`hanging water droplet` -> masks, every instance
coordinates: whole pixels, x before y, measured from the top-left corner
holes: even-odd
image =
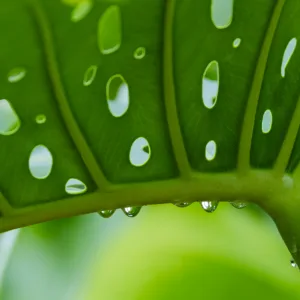
[[[86,192],[87,191],[87,187],[86,186],[83,182],[79,180],[74,178],[70,178],[67,182],[65,186],[65,190],[68,194],[75,195],[81,194]]]
[[[23,79],[26,75],[26,70],[24,68],[18,67],[19,68],[15,68],[11,70],[8,74],[8,80],[10,83],[14,83],[18,82]]]
[[[233,16],[233,12],[234,0],[211,0],[211,17],[212,21],[216,28],[220,29],[224,29],[230,26],[232,22]]]
[[[17,132],[20,127],[21,123],[19,118],[17,114],[8,100],[3,99],[1,100],[0,101],[0,134],[3,135],[11,135]]]
[[[202,207],[206,212],[210,213],[214,212],[217,208],[219,203],[218,201],[204,201],[200,202],[200,203]]]
[[[145,165],[149,160],[151,156],[151,149],[148,141],[143,137],[138,137],[133,143],[130,150],[129,157],[130,162],[133,166],[140,167]]]
[[[209,141],[206,146],[205,151],[205,156],[207,161],[211,161],[215,159],[217,151],[217,146],[216,142],[212,140],[213,141]]]
[[[246,202],[234,201],[229,203],[233,206],[233,207],[237,209],[241,209],[245,208],[248,204]]]
[[[108,7],[99,20],[98,27],[98,46],[101,53],[105,55],[110,54],[116,51],[120,48],[121,44],[122,36],[121,13],[120,9],[117,5],[113,5]]]
[[[114,117],[119,117],[123,116],[126,112],[128,110],[130,101],[128,85],[123,76],[122,76],[118,74],[113,76],[112,76],[107,83],[106,88],[106,94],[108,106],[109,110]]]
[[[184,208],[189,206],[190,205],[192,204],[188,202],[177,202],[179,203],[174,203],[174,205],[180,208]]]
[[[238,48],[239,47],[241,43],[241,39],[240,38],[236,38],[233,42],[233,48]]]
[[[215,106],[217,101],[219,89],[219,65],[217,61],[213,61],[208,64],[208,65],[205,70],[203,75],[202,86],[202,97],[203,103],[206,108],[211,109]]]
[[[263,116],[262,123],[262,131],[265,135],[266,134],[270,132],[272,128],[273,118],[271,110],[270,111],[269,109],[265,111]]]
[[[290,262],[291,266],[294,268],[298,268],[298,267],[297,263],[293,260],[295,259],[291,259]]]
[[[86,0],[78,3],[73,10],[71,14],[71,21],[76,22],[80,21],[81,20],[87,16],[91,10],[93,6],[93,5],[92,1],[88,0]]]
[[[46,179],[50,174],[52,169],[53,163],[53,158],[51,153],[48,148],[43,145],[39,145],[35,147],[34,148],[31,153],[29,159],[29,169],[32,176],[37,179]]]
[[[281,70],[281,75],[284,79],[285,75],[286,69],[296,48],[297,44],[297,40],[298,39],[294,38],[290,40],[285,50],[282,61]]]
[[[94,80],[96,76],[98,67],[95,65],[93,65],[89,67],[86,71],[84,75],[83,81],[83,85],[86,86],[90,86]]]
[[[139,47],[135,50],[134,54],[134,58],[139,60],[144,58],[146,54],[146,49],[143,47]]]
[[[40,114],[36,116],[35,120],[37,124],[43,124],[45,123],[47,119],[45,115],[44,114]]]
[[[140,212],[141,208],[142,207],[127,207],[122,209],[126,216],[130,217],[134,217]]]
[[[101,210],[103,211],[99,211],[99,215],[100,215],[104,218],[109,218],[114,214],[115,210]]]

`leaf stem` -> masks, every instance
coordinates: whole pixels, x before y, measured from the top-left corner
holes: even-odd
[[[165,103],[168,126],[172,144],[173,149],[175,157],[180,173],[182,179],[189,179],[191,176],[191,170],[188,159],[184,143],[178,118],[178,114],[177,109],[174,82],[173,59],[173,26],[175,5],[176,1],[174,0],[165,0],[165,8],[164,31],[163,67],[164,89],[164,99]]]
[[[278,0],[276,4],[267,30],[265,36],[260,53],[258,59],[257,66],[255,71],[253,80],[247,104],[242,128],[240,141],[239,145],[238,162],[238,170],[239,174],[244,175],[250,170],[250,155],[252,140],[254,126],[257,108],[263,81],[268,59],[269,54],[272,43],[279,21],[281,14],[283,8],[286,0]]]

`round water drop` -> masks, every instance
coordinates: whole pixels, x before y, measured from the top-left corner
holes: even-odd
[[[180,208],[184,208],[189,206],[190,205],[192,204],[188,202],[177,202],[179,203],[174,203],[174,205]]]
[[[214,160],[215,157],[217,152],[217,146],[215,141],[212,140],[208,142],[205,149],[205,157],[207,161],[211,161]]]
[[[239,47],[241,43],[241,39],[240,38],[236,38],[233,42],[233,48],[238,48]]]
[[[24,68],[18,67],[19,68],[15,68],[11,70],[8,74],[8,80],[10,83],[14,83],[18,82],[23,79],[26,75],[26,70]]]
[[[127,207],[122,209],[126,216],[131,217],[135,217],[140,212],[141,208],[142,207]]]
[[[144,58],[146,54],[146,49],[143,47],[139,47],[135,50],[134,54],[134,58],[138,60],[139,60]]]
[[[70,178],[67,182],[65,186],[65,190],[68,194],[72,195],[76,195],[84,193],[87,191],[87,187],[86,186],[83,182],[79,180],[74,178]]]
[[[50,174],[52,169],[53,163],[53,158],[51,153],[48,149],[48,148],[43,145],[39,145],[35,147],[34,148],[31,153],[29,159],[29,169],[32,176],[37,179],[46,179]]]
[[[101,53],[105,55],[113,53],[119,49],[121,45],[122,35],[122,30],[121,13],[120,8],[116,5],[110,5],[102,15],[99,20],[98,25],[98,31],[97,35],[98,39],[98,46]]]
[[[90,86],[94,80],[96,76],[98,67],[95,65],[93,65],[89,67],[86,71],[84,75],[83,81],[83,85],[86,86]]]
[[[86,0],[78,3],[73,10],[71,14],[71,21],[76,22],[78,22],[87,16],[91,10],[93,6],[93,5],[92,1],[88,0]]]
[[[19,130],[21,123],[19,118],[17,114],[8,100],[3,99],[1,100],[0,101],[0,134],[3,135],[11,135],[15,133]]]
[[[114,214],[115,210],[101,210],[103,211],[99,211],[99,215],[103,217],[104,218],[109,218]]]
[[[211,109],[216,105],[219,91],[219,65],[217,61],[213,61],[209,63],[204,72],[202,82],[202,97],[203,103],[206,108]]]
[[[269,109],[265,111],[263,116],[262,123],[262,131],[265,135],[266,134],[270,132],[272,128],[273,118],[271,110],[270,111]]]
[[[133,143],[130,150],[129,157],[130,162],[133,166],[140,167],[145,165],[149,160],[151,156],[151,149],[149,144],[147,140],[143,137],[138,137]]]
[[[291,266],[294,268],[298,268],[298,267],[297,263],[293,260],[295,259],[291,259],[290,262]]]
[[[106,94],[108,106],[109,110],[114,117],[119,117],[123,116],[126,112],[128,110],[130,101],[128,85],[123,76],[122,76],[118,74],[113,76],[108,80],[106,87]]]
[[[286,69],[292,57],[297,45],[297,40],[298,39],[295,38],[291,39],[286,47],[282,60],[281,69],[281,75],[283,79],[285,77]]]
[[[37,124],[43,124],[45,123],[47,119],[45,115],[44,114],[40,114],[36,116],[35,120]]]
[[[211,0],[211,18],[213,23],[217,29],[224,29],[230,26],[232,22],[233,16],[233,12],[234,0]]]
[[[238,209],[242,209],[246,207],[247,205],[247,203],[246,202],[234,201],[229,203],[235,208]]]
[[[210,213],[214,212],[217,208],[219,203],[218,201],[204,201],[200,202],[200,203],[202,207],[206,212]]]

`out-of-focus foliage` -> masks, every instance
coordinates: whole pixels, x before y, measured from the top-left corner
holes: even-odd
[[[226,204],[220,204],[219,208],[213,215],[202,211],[198,203],[183,209],[170,205],[147,207],[142,210],[139,216],[133,219],[126,218],[120,210],[110,219],[102,219],[97,214],[42,224],[22,229],[9,262],[4,277],[1,300],[53,300],[84,300],[105,299],[109,300],[158,299],[198,299],[203,296],[207,299],[279,299],[295,300],[300,298],[300,282],[299,271],[291,266],[289,262],[290,256],[270,219],[258,209],[249,207],[243,210],[237,210]]]

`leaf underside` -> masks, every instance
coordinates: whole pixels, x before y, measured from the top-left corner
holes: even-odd
[[[225,176],[229,174],[243,174],[253,169],[266,169],[281,176],[295,172],[300,159],[299,116],[298,104],[300,52],[296,48],[286,68],[284,78],[280,73],[283,55],[289,41],[300,34],[299,18],[300,2],[295,0],[248,0],[246,9],[244,0],[234,0],[232,23],[227,28],[219,29],[213,24],[211,14],[211,0],[95,0],[89,15],[77,22],[70,21],[73,8],[58,0],[6,0],[0,2],[0,33],[1,37],[0,58],[0,98],[10,102],[21,122],[19,130],[11,135],[0,135],[0,187],[2,195],[1,205],[4,217],[25,212],[39,204],[68,200],[72,208],[72,199],[82,197],[82,207],[85,200],[83,196],[69,195],[64,188],[69,178],[76,178],[87,186],[86,196],[95,195],[101,200],[101,195],[122,188],[130,191],[123,201],[121,191],[116,206],[128,206],[127,199],[136,197],[135,186],[154,182],[159,185],[170,180],[181,182],[195,176]],[[120,48],[112,54],[101,54],[97,33],[99,19],[112,4],[120,8],[122,39]],[[114,117],[108,107],[106,88],[109,78],[120,74],[128,85],[130,100],[128,110],[120,117]],[[30,152],[38,145],[45,145],[53,156],[53,165],[50,175],[44,179],[35,179],[28,168]],[[211,110],[204,106],[202,98],[203,87],[202,83],[205,70],[211,61],[219,62],[219,88],[216,104]],[[143,137],[150,143],[143,150],[151,158],[142,166],[134,166],[130,160],[130,148],[138,137]],[[26,76],[17,83],[8,82],[7,75],[11,70],[20,67],[26,69]],[[265,110],[271,110],[273,118],[272,129],[266,134],[262,132],[262,121]],[[84,73],[91,66],[98,66],[94,81],[86,87],[83,83]],[[217,147],[216,156],[210,160],[204,155],[208,141],[214,141]],[[144,59],[134,59],[134,51],[143,46],[146,51]],[[44,124],[36,124],[35,117],[43,113],[47,119]],[[237,37],[241,39],[240,47],[234,48],[232,44]]]

